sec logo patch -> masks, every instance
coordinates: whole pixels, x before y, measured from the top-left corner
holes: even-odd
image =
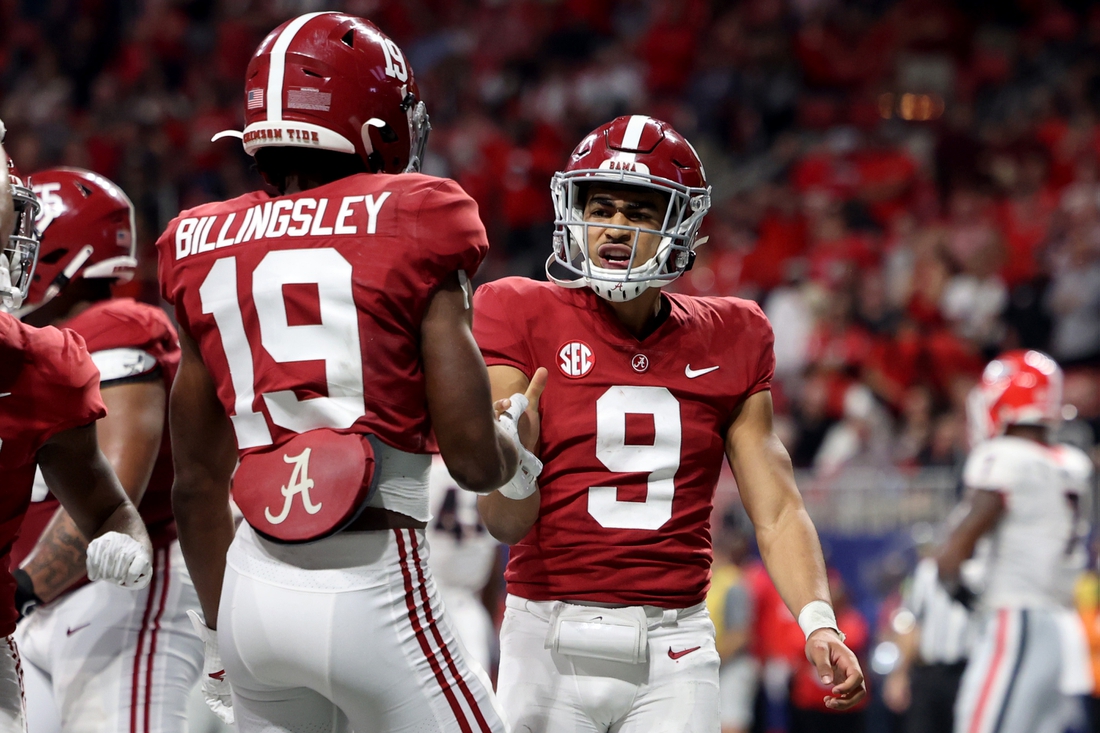
[[[583,377],[589,373],[595,364],[595,357],[590,347],[582,341],[571,341],[562,345],[558,352],[559,360],[558,366],[566,377],[577,378]]]

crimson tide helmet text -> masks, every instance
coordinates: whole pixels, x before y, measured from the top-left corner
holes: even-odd
[[[551,185],[556,215],[553,253],[547,262],[547,274],[552,281],[564,287],[590,287],[604,299],[616,301],[632,300],[649,287],[663,287],[689,269],[693,260],[699,228],[710,206],[710,191],[702,164],[690,143],[665,122],[641,114],[619,118],[598,128],[583,139],[573,152],[565,170],[554,175]],[[628,266],[621,269],[601,268],[588,257],[588,225],[583,218],[586,186],[594,183],[638,187],[658,191],[669,196],[660,229],[601,224],[602,228],[624,229],[633,232],[632,254]],[[660,235],[656,255],[643,262],[636,262],[638,235],[644,233]],[[558,278],[551,273],[550,266],[555,262],[575,276],[575,280]]]
[[[973,445],[1002,434],[1009,425],[1029,425],[1052,426],[1061,420],[1064,378],[1062,368],[1049,356],[1036,350],[1013,350],[1000,355],[985,367],[980,382],[971,392],[968,399],[967,410],[969,437]]]
[[[245,130],[219,132],[213,139],[229,136],[242,138],[245,151],[252,156],[260,147],[303,147],[358,155],[371,172],[396,173],[419,170],[430,127],[427,114],[412,72],[400,47],[367,20],[339,13],[323,12],[302,15],[279,26],[266,37],[254,54],[246,72],[245,99]]]
[[[53,298],[72,281],[79,278],[102,278],[123,282],[131,280],[136,269],[134,207],[127,195],[111,181],[90,171],[74,168],[56,168],[37,172],[32,178],[33,190],[42,206],[36,222],[42,239],[38,265],[27,296],[26,309],[38,308]]]

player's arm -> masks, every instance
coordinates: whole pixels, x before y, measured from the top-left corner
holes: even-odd
[[[215,385],[192,339],[181,329],[180,336],[182,359],[170,396],[169,418],[175,473],[172,495],[172,504],[182,551],[201,603],[207,626],[213,630],[216,625],[227,551],[236,531],[230,507],[230,480],[237,461],[237,451],[231,423],[217,397]]]
[[[940,581],[952,596],[965,605],[970,606],[973,599],[961,581],[961,565],[972,556],[976,545],[980,538],[992,530],[1000,520],[1005,510],[1005,498],[1000,492],[989,490],[974,490],[971,495],[969,511],[952,531],[937,556],[937,561]]]
[[[506,497],[499,492],[494,492],[478,498],[478,508],[485,526],[494,538],[509,545],[516,544],[530,531],[538,517],[541,499],[541,492],[536,488],[533,494],[524,499],[514,500]],[[495,365],[487,368],[494,402],[505,400],[512,394],[529,392],[530,381],[521,370],[506,365]],[[533,401],[524,417],[534,428],[524,433],[524,446],[535,453],[538,441],[537,401]],[[538,377],[544,387],[546,378],[544,369]],[[538,390],[541,394],[541,385]]]
[[[93,542],[88,554],[93,555],[88,565],[89,575],[92,579],[105,578],[129,587],[143,587],[148,584],[152,549],[145,527],[134,505],[127,497],[105,456],[99,449],[96,426],[92,425],[62,431],[51,437],[37,452],[37,461],[47,485],[68,513],[81,533]]]
[[[806,606],[815,600],[831,604],[823,556],[818,537],[797,488],[789,455],[774,432],[772,401],[770,391],[761,391],[748,397],[739,407],[726,436],[726,452],[745,508],[754,525],[761,556],[778,592],[796,618]],[[815,665],[824,684],[832,685],[831,696],[826,698],[827,707],[837,710],[847,709],[857,703],[866,693],[862,671],[856,658],[833,629],[819,628],[810,635],[806,643],[807,656]]]
[[[160,449],[166,405],[166,391],[158,372],[150,380],[103,387],[100,392],[109,414],[97,423],[98,442],[100,449],[109,462],[122,487],[135,507],[140,504]],[[28,576],[34,595],[45,602],[50,602],[86,575],[87,542],[85,536],[65,508],[59,508],[21,568]]]
[[[451,475],[460,486],[479,493],[490,492],[508,482],[516,472],[518,455],[514,445],[498,426],[493,410],[489,379],[483,359],[472,334],[472,312],[468,305],[469,295],[460,284],[457,273],[452,273],[432,297],[421,325],[421,349],[424,367],[428,408],[441,454]]]

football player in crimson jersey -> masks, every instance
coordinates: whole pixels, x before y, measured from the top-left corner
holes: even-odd
[[[524,395],[514,395],[520,408],[496,420],[486,370],[470,330],[468,277],[476,271],[488,247],[474,202],[453,182],[416,173],[429,127],[411,70],[399,47],[368,21],[338,13],[309,13],[279,26],[256,49],[246,76],[244,147],[279,196],[256,193],[182,212],[158,241],[161,290],[178,314],[183,355],[169,403],[176,476],[173,501],[180,539],[206,618],[197,627],[208,643],[203,683],[209,701],[243,731],[314,730],[320,720],[337,731],[503,731],[489,683],[456,644],[427,567],[428,474],[437,447],[454,478],[466,489],[483,492],[533,476],[539,464],[519,443]],[[235,536],[228,504],[231,476],[233,497],[246,519]]]
[[[938,557],[940,580],[956,598],[983,613],[982,625],[961,682],[955,708],[955,730],[964,733],[1010,733],[1063,731],[1076,719],[1081,697],[1094,689],[1086,636],[1074,603],[1073,587],[1088,558],[1085,544],[1088,528],[1082,509],[1091,489],[1092,461],[1080,449],[1052,442],[1051,430],[1061,420],[1063,372],[1048,355],[1028,349],[1002,353],[986,367],[968,402],[968,421],[973,447],[964,467],[963,478],[969,506],[966,514],[953,530]],[[962,563],[973,555],[983,577],[960,581]]]
[[[486,525],[497,538],[513,545],[506,573],[509,597],[502,630],[498,692],[510,725],[516,730],[563,731],[719,730],[718,655],[704,602],[712,561],[709,520],[721,459],[728,458],[756,532],[762,556],[782,596],[807,635],[806,651],[820,674],[829,708],[848,709],[865,694],[861,669],[836,627],[818,538],[797,491],[789,458],[773,431],[770,386],[774,364],[771,328],[756,304],[733,298],[694,298],[661,291],[691,265],[698,228],[710,204],[703,168],[690,144],[663,121],[639,115],[614,120],[584,138],[552,185],[557,216],[554,252],[547,264],[551,284],[511,277],[480,287],[475,298],[475,335],[487,362],[496,399],[525,389],[539,366],[551,366],[541,403],[541,436],[528,446],[545,462],[537,491],[519,501],[496,492],[478,500]],[[572,276],[555,276],[554,262]]]
[[[89,579],[106,579],[123,586],[140,589],[148,585],[151,575],[151,545],[136,509],[126,496],[97,444],[95,423],[106,412],[98,391],[99,375],[79,335],[54,328],[37,329],[23,324],[6,312],[0,311],[0,469],[7,476],[0,506],[0,636],[6,637],[7,652],[0,656],[0,731],[25,731],[21,672],[16,644],[12,636],[19,613],[15,606],[15,583],[9,570],[11,548],[30,500],[36,467],[40,467],[49,487],[68,510],[82,536],[90,538],[85,566]],[[5,308],[18,308],[27,294],[38,244],[33,220],[38,207],[34,194],[15,173],[4,173],[0,180],[0,301]],[[0,171],[8,170],[8,163],[0,146]]]
[[[85,584],[85,542],[71,517],[43,490],[31,506],[13,553],[20,608],[43,604],[20,624],[16,638],[23,653],[28,720],[32,730],[122,730],[140,719],[148,730],[183,731],[187,701],[202,668],[203,648],[185,611],[199,605],[177,542],[170,508],[172,471],[167,424],[167,396],[180,359],[177,332],[161,309],[126,298],[112,298],[112,284],[131,279],[136,266],[133,204],[111,181],[85,170],[62,168],[37,172],[31,179],[42,208],[36,224],[42,237],[37,267],[20,315],[26,324],[63,326],[82,336],[100,373],[100,390],[108,415],[98,423],[99,444],[131,500],[137,505],[153,543],[153,580],[145,590],[135,594],[104,584]]]

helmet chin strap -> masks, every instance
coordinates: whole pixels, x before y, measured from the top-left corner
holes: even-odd
[[[550,269],[552,264],[558,261],[553,253],[547,260],[544,267],[548,280],[559,286],[569,289],[577,289],[588,287],[600,297],[610,302],[625,302],[638,298],[648,287],[662,287],[672,281],[666,280],[613,281],[582,276],[569,280],[560,278],[552,274]]]

